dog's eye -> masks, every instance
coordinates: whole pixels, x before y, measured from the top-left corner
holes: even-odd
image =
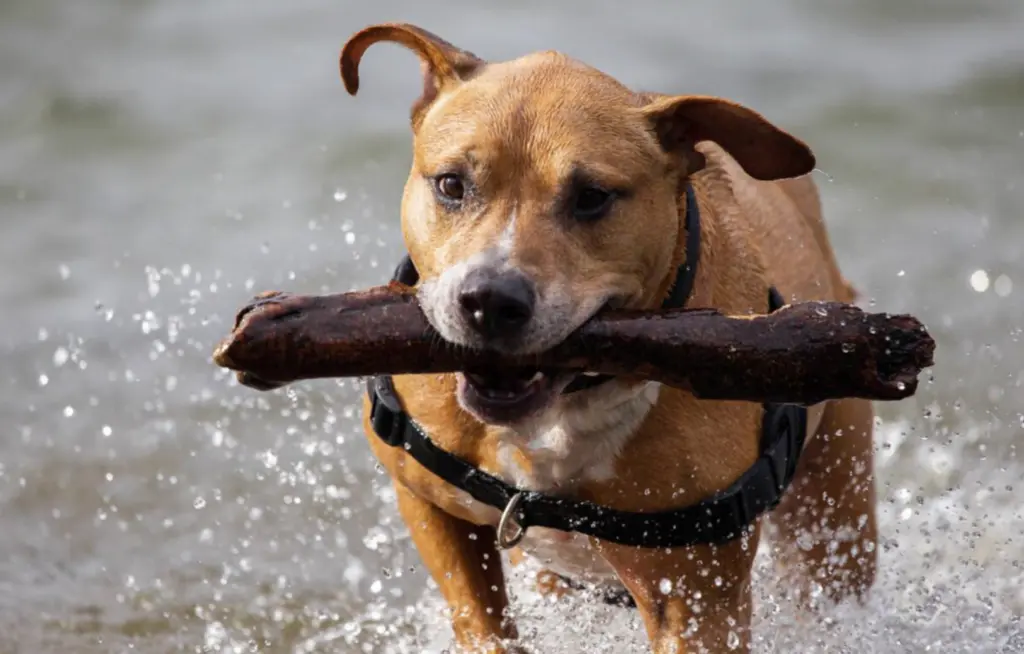
[[[465,187],[461,178],[455,174],[449,173],[438,176],[435,180],[435,184],[437,191],[445,200],[456,201],[462,200],[465,194]]]
[[[599,218],[607,211],[615,197],[615,193],[593,186],[582,188],[576,195],[572,209],[574,217],[580,220],[593,220]]]

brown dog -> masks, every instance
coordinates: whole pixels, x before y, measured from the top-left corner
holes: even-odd
[[[351,37],[341,52],[341,71],[348,92],[357,93],[359,61],[371,43],[394,41],[417,53],[423,64],[424,91],[412,109],[413,162],[402,202],[402,227],[409,254],[420,276],[419,297],[431,324],[450,342],[522,353],[549,349],[604,306],[655,309],[669,295],[681,263],[700,260],[687,306],[714,307],[729,313],[766,312],[770,286],[790,300],[854,300],[837,267],[821,216],[810,148],[750,109],[720,98],[635,93],[607,75],[556,52],[541,52],[503,63],[488,63],[413,25],[370,26]],[[707,401],[639,379],[615,379],[578,392],[563,393],[574,378],[539,372],[531,378],[511,379],[482,374],[396,377],[393,384],[407,413],[440,448],[515,487],[634,512],[662,511],[697,503],[733,483],[759,456],[762,408],[751,403]],[[747,651],[751,610],[750,572],[761,529],[755,524],[745,536],[717,546],[635,547],[565,531],[531,527],[518,547],[561,577],[625,586],[643,616],[654,652]],[[865,401],[845,400],[810,408],[807,441],[795,480],[771,519],[779,531],[778,559],[794,587],[806,597],[814,586],[835,598],[861,594],[874,582],[876,533],[872,465],[872,407]],[[501,511],[477,501],[374,434],[367,405],[366,428],[376,455],[396,481],[399,508],[420,553],[450,607],[457,643],[473,651],[505,652],[517,631],[502,615],[507,603],[498,541]],[[694,190],[701,223],[700,253],[686,252],[686,187]]]

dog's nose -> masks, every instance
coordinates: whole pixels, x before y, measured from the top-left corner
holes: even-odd
[[[485,338],[506,338],[514,336],[521,331],[533,316],[536,294],[530,281],[520,273],[508,272],[497,274],[483,270],[473,271],[466,279],[459,295],[460,309],[464,319],[469,326]]]

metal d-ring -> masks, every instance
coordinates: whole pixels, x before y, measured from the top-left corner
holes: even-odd
[[[500,549],[504,550],[509,549],[517,545],[524,538],[527,529],[518,524],[513,516],[517,509],[522,499],[522,493],[516,493],[509,501],[500,518],[497,528],[497,543]],[[511,525],[517,530],[510,537],[506,533]]]

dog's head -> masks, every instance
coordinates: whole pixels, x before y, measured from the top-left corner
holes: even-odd
[[[809,148],[750,109],[720,98],[635,93],[607,75],[556,52],[535,53],[509,62],[489,63],[420,28],[400,23],[370,26],[354,35],[341,50],[341,73],[348,92],[357,93],[359,63],[367,47],[379,41],[397,42],[415,52],[422,62],[424,91],[412,108],[413,164],[403,195],[402,226],[409,253],[421,277],[418,297],[429,321],[446,340],[463,345],[522,354],[550,349],[604,306],[656,307],[669,288],[680,259],[680,200],[683,181],[705,164],[694,143],[705,140],[717,141],[755,179],[774,179],[804,175],[815,167]],[[518,379],[482,374],[460,375],[460,401],[485,422],[512,424],[551,404],[572,378],[539,374]]]

